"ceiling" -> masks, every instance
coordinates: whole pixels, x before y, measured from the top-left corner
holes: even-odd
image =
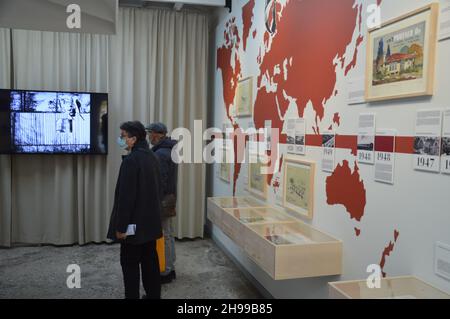
[[[138,0],[119,0],[119,5],[125,7],[154,7],[169,8],[174,9],[176,8],[174,3],[167,3],[167,1],[162,2],[158,1]],[[185,9],[192,9],[204,12],[210,12],[217,8],[218,7],[202,5],[183,4],[182,8]]]

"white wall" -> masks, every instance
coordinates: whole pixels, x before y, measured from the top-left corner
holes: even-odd
[[[325,180],[329,174],[320,171],[321,148],[308,147],[305,158],[315,160],[318,165],[315,183],[315,212],[311,225],[343,241],[344,249],[344,270],[341,280],[363,279],[367,277],[366,269],[369,264],[379,264],[384,249],[394,238],[394,230],[398,230],[400,234],[394,250],[386,260],[385,272],[390,276],[405,275],[414,275],[450,293],[450,282],[434,274],[434,246],[437,241],[450,245],[450,199],[448,195],[450,176],[414,171],[412,167],[412,155],[396,154],[395,185],[389,185],[373,182],[374,166],[359,164],[361,178],[365,183],[367,205],[361,223],[351,220],[343,205],[329,206],[326,202]],[[347,79],[365,74],[365,42],[360,46],[357,65],[345,78],[343,70],[338,67],[336,89],[340,92],[326,103],[322,130],[329,126],[334,113],[339,111],[342,123],[337,130],[337,134],[356,135],[359,113],[376,112],[377,128],[396,128],[399,136],[414,136],[416,110],[422,109],[450,108],[450,92],[448,85],[450,78],[450,40],[438,42],[437,59],[436,88],[434,97],[393,101],[374,104],[347,105]],[[275,297],[326,297],[326,283],[323,279],[282,281],[276,283],[261,271],[218,230],[213,228],[214,237],[225,246],[254,277]],[[256,0],[254,23],[259,33],[254,41],[251,35],[246,52],[240,50],[243,77],[260,74],[256,58],[263,41],[264,21],[264,1]],[[432,2],[428,0],[384,0],[381,5],[383,22]],[[248,0],[234,0],[233,12],[221,11],[216,32],[216,49],[222,45],[225,24],[231,16],[235,16],[242,36],[241,8]],[[214,125],[221,128],[226,116],[223,98],[221,70],[215,69]],[[218,164],[212,177],[212,196],[232,196],[232,186],[221,181],[217,176]],[[338,149],[336,156],[336,165],[347,159],[352,169],[355,158],[348,149]],[[245,196],[246,168],[244,164],[239,178],[237,196]],[[366,21],[365,8],[376,0],[355,0],[364,5],[362,21]],[[313,108],[308,107],[305,117],[310,124],[314,120]],[[250,118],[238,119],[239,126],[247,129]],[[351,60],[355,41],[347,49],[347,61]],[[276,198],[271,194],[267,202],[276,206]],[[356,237],[354,227],[361,228],[361,235]],[[309,294],[312,285],[316,285],[315,293]],[[309,124],[307,134],[314,134]],[[367,33],[363,22],[363,35]]]

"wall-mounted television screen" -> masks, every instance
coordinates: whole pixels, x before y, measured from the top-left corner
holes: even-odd
[[[0,154],[107,154],[108,146],[107,134],[108,130],[108,94],[102,93],[64,92],[12,90],[0,89]]]

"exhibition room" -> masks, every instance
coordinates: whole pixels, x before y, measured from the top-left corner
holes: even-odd
[[[185,300],[253,300],[259,307],[246,310],[266,314],[273,312],[268,299],[450,299],[450,41],[450,0],[80,0],[0,0],[0,299],[158,299],[183,300],[183,313],[190,313]]]

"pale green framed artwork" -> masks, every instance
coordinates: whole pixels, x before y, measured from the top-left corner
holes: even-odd
[[[257,160],[250,160],[248,167],[248,191],[254,195],[266,199],[267,197],[267,180],[266,175],[261,173],[261,169],[267,165],[261,162],[261,160],[255,161]]]
[[[227,152],[229,152],[230,151],[226,148],[225,147],[222,151],[222,160],[220,164],[219,165],[219,175],[220,179],[227,183],[231,183],[231,164],[229,163],[227,163]]]
[[[284,169],[283,206],[289,210],[293,211],[306,218],[311,219],[313,218],[314,207],[314,188],[315,166],[314,162],[305,160],[297,157],[290,156],[290,157],[285,158]]]
[[[238,117],[245,117],[253,115],[253,77],[249,77],[239,81],[237,88],[236,99],[235,98],[236,115]]]

